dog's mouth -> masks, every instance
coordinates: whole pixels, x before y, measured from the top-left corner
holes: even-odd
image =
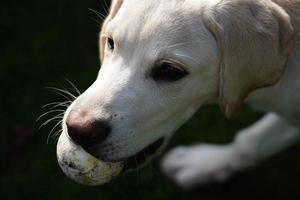
[[[94,148],[83,148],[91,155],[92,155],[100,160],[111,163],[122,162],[124,163],[123,173],[124,171],[124,173],[128,171],[136,169],[144,165],[149,159],[148,158],[152,156],[156,153],[157,153],[159,148],[164,144],[165,138],[163,137],[161,138],[160,138],[146,147],[145,148],[134,155],[130,157],[122,159],[114,160],[110,160],[100,155],[98,155],[97,150],[96,152]]]
[[[149,145],[145,148],[133,156],[130,157],[124,161],[124,167],[123,172],[130,171],[128,170],[133,170],[145,164],[145,163],[150,156],[154,155],[163,144],[164,142],[164,138],[161,138]]]

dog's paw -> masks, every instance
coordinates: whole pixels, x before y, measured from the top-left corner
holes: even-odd
[[[162,169],[165,174],[172,180],[182,188],[189,189],[199,185],[203,185],[211,183],[216,183],[223,182],[229,178],[235,171],[236,167],[235,156],[232,146],[228,145],[208,145],[204,144],[190,147],[178,147],[168,153],[165,157],[162,162]]]

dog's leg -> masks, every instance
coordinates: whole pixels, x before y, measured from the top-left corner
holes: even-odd
[[[300,139],[300,131],[295,127],[291,125],[286,121],[275,114],[267,114],[263,119],[250,127],[239,132],[234,141],[234,142],[228,145],[216,145],[202,144],[189,147],[180,147],[176,148],[167,154],[162,163],[163,172],[183,188],[190,188],[200,184],[204,184],[212,182],[223,182],[236,172],[248,167],[250,167],[258,163],[262,160],[286,148]]]

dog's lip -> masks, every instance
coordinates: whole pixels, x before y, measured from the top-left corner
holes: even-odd
[[[127,172],[126,171],[135,169],[142,165],[146,162],[148,157],[156,153],[158,149],[162,146],[164,142],[164,137],[160,138],[153,143],[147,146],[147,147],[140,151],[136,154],[126,159],[125,158],[123,172]]]
[[[106,162],[114,163],[117,162],[123,162],[124,164],[123,172],[127,172],[126,171],[135,169],[139,167],[144,164],[147,160],[148,157],[156,153],[158,149],[162,146],[166,138],[162,137],[160,138],[143,149],[134,155],[126,158],[114,160],[108,159],[106,156],[105,158],[100,155],[98,155],[93,147],[91,148],[85,148],[86,151],[90,154],[97,158]]]

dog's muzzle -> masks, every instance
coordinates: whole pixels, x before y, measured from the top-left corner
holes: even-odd
[[[67,133],[62,133],[59,139],[57,146],[57,156],[58,162],[64,173],[70,178],[76,182],[86,185],[102,185],[110,182],[116,177],[128,171],[133,170],[146,164],[146,162],[150,160],[149,158],[154,155],[163,144],[164,142],[164,138],[160,138],[155,142],[151,144],[136,154],[126,159],[116,162],[107,162],[103,161],[96,156],[98,155],[93,155],[87,151],[81,146],[74,143],[66,134]]]
[[[104,158],[100,155],[101,150],[97,148],[104,142],[111,132],[112,128],[108,122],[104,120],[95,120],[86,112],[82,110],[72,110],[68,115],[65,122],[65,128],[59,139],[57,146],[57,156],[59,164],[65,174],[73,180],[79,183],[87,185],[100,185],[108,183],[115,177],[130,170],[132,170],[142,166],[160,149],[164,142],[164,138],[159,139],[134,155],[120,160],[111,160],[108,158]]]

